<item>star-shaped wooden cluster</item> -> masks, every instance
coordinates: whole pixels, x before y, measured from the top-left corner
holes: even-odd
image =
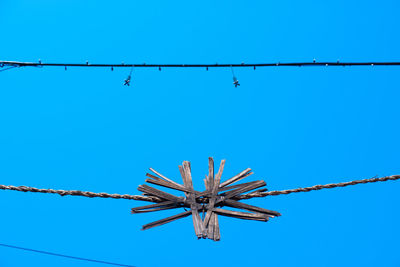
[[[157,197],[159,203],[133,208],[131,213],[140,213],[165,210],[179,208],[189,208],[190,210],[144,225],[142,230],[146,230],[161,225],[192,215],[195,233],[198,238],[208,238],[216,241],[220,241],[220,232],[218,220],[218,215],[250,220],[263,221],[268,221],[270,217],[280,216],[279,212],[265,209],[239,202],[238,196],[244,193],[257,189],[256,191],[266,191],[267,189],[259,189],[267,184],[262,180],[233,185],[231,185],[253,174],[249,168],[229,179],[221,183],[221,178],[226,160],[222,160],[218,172],[214,176],[214,163],[213,158],[209,158],[209,172],[205,179],[204,179],[206,190],[202,192],[194,190],[192,180],[190,162],[186,161],[179,168],[183,181],[183,185],[175,182],[156,171],[150,168],[155,175],[147,173],[146,182],[157,185],[184,192],[185,197],[179,197],[162,191],[145,184],[138,187],[138,190],[149,196]],[[238,209],[243,209],[251,212],[249,212],[221,209],[225,206]]]

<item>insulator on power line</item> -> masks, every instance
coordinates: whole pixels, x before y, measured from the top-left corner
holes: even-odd
[[[86,61],[86,65],[89,65],[89,63],[90,62]]]
[[[67,70],[67,66],[65,66],[65,72]]]
[[[114,69],[112,65],[111,67],[111,71],[115,70]]]
[[[208,71],[208,65],[206,68],[206,71]]]
[[[159,66],[158,70],[161,71],[161,67]]]
[[[256,70],[256,66],[253,66],[253,69]]]
[[[316,63],[316,59],[314,57],[313,62],[314,63]]]

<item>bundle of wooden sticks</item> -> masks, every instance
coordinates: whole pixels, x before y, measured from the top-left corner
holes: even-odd
[[[216,241],[220,241],[220,230],[218,220],[218,215],[232,217],[242,219],[260,221],[266,221],[270,218],[282,215],[278,212],[265,209],[239,202],[238,196],[249,191],[260,192],[268,191],[266,188],[259,189],[267,184],[262,180],[254,181],[236,185],[231,185],[253,174],[249,168],[229,179],[221,183],[221,179],[225,163],[222,159],[218,172],[214,176],[214,162],[213,158],[209,158],[209,172],[205,179],[204,179],[206,190],[202,192],[194,190],[192,181],[191,168],[190,162],[186,161],[179,168],[183,181],[183,185],[176,182],[168,178],[151,168],[150,169],[155,175],[147,173],[148,177],[145,182],[184,192],[185,197],[179,197],[157,189],[145,184],[138,187],[138,190],[149,196],[155,196],[163,200],[155,204],[132,208],[132,213],[140,213],[157,211],[180,208],[188,208],[189,210],[154,222],[144,225],[142,230],[146,230],[158,226],[192,215],[195,233],[198,238],[208,238]],[[225,206],[233,208],[246,210],[250,212],[221,209]]]

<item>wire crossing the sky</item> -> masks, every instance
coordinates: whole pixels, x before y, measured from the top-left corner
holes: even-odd
[[[157,68],[161,71],[161,68],[206,68],[207,71],[210,68],[227,68],[250,67],[256,69],[256,67],[279,67],[288,66],[286,67],[295,66],[299,67],[306,66],[400,66],[400,62],[392,61],[394,62],[377,62],[373,61],[363,62],[342,62],[338,61],[328,62],[318,62],[314,59],[313,62],[295,62],[283,63],[279,62],[273,63],[247,63],[225,64],[221,64],[217,63],[213,64],[148,64],[144,63],[140,64],[127,64],[123,63],[117,64],[106,64],[90,63],[87,61],[84,63],[45,63],[40,60],[37,62],[30,62],[8,61],[0,61],[0,68],[5,67],[80,67],[86,67],[111,68],[112,70],[115,68]]]
[[[45,193],[58,194],[62,196],[70,195],[75,196],[80,196],[93,198],[94,197],[107,198],[136,200],[154,202],[162,202],[163,200],[159,198],[153,196],[133,195],[127,195],[103,193],[98,193],[76,190],[65,190],[43,189],[33,188],[35,187],[4,185],[0,185],[0,190],[10,190],[24,192],[32,192]],[[275,191],[263,192],[255,192],[242,195],[238,196],[237,200],[254,198],[255,197],[262,197],[286,194],[295,193],[307,192],[324,189],[329,189],[339,187],[346,187],[346,186],[362,184],[378,182],[383,182],[393,180],[400,180],[400,175],[393,175],[389,176],[377,178],[371,178],[359,180],[356,180],[348,182],[334,183],[322,185],[316,185],[308,187]]]
[[[11,245],[5,244],[0,243],[0,246],[16,249],[33,252],[43,254],[54,256],[67,258],[76,260],[87,261],[97,263],[112,265],[116,266],[129,267],[134,267],[136,266],[122,264],[110,262],[103,261],[85,258],[78,257],[65,255],[61,254],[44,251],[27,248],[20,247]]]

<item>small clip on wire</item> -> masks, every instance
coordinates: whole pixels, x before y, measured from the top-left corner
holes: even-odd
[[[124,81],[124,85],[130,86],[131,79],[131,75],[133,70],[133,66],[132,65],[130,72],[128,76]]]
[[[236,89],[238,86],[240,86],[240,84],[235,75],[233,69],[232,65],[231,68],[231,69],[233,77],[233,83]]]

